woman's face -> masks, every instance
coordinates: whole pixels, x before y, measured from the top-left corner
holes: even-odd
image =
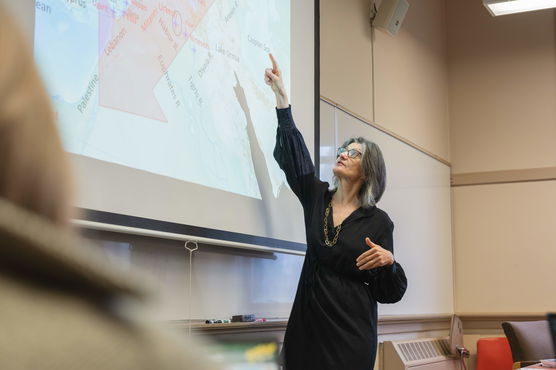
[[[336,177],[347,180],[356,181],[363,178],[363,172],[361,167],[361,163],[363,148],[360,143],[351,143],[345,148],[339,148],[335,167],[333,168],[333,172]]]

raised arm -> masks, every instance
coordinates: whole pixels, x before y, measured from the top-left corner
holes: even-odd
[[[269,55],[272,64],[272,68],[265,69],[265,80],[266,84],[270,86],[275,95],[276,99],[276,105],[277,109],[283,109],[289,107],[289,102],[286,90],[283,83],[282,74],[277,62],[271,53]]]
[[[314,166],[302,135],[296,127],[292,114],[287,94],[283,84],[282,73],[277,63],[272,54],[269,54],[272,64],[272,68],[265,69],[265,82],[270,86],[276,97],[276,109],[278,121],[278,125],[276,139],[276,145],[274,151],[274,157],[286,176],[289,185],[305,207],[311,198],[314,188],[320,182],[315,176]]]

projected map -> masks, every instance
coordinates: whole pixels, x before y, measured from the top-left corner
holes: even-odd
[[[273,94],[263,81],[264,68],[270,65],[267,53],[272,52],[279,61],[289,90],[290,36],[290,2],[281,0],[52,0],[36,2],[35,39],[35,57],[51,96],[66,150],[78,154],[250,197],[261,198],[260,165],[258,173],[253,162],[263,159],[265,174],[270,180],[275,198],[285,181],[284,176],[272,157],[275,140],[276,121]]]

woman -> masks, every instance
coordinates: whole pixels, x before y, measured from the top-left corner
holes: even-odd
[[[385,167],[381,152],[377,145],[362,138],[351,138],[338,149],[336,165],[333,170],[335,178],[335,188],[330,191],[328,183],[321,182],[315,177],[314,168],[300,132],[296,129],[280,71],[274,57],[270,55],[273,67],[265,70],[265,81],[276,95],[278,123],[277,138],[274,156],[286,175],[289,185],[302,203],[306,230],[307,250],[296,294],[285,335],[283,352],[286,370],[334,369],[369,370],[373,368],[376,354],[377,334],[377,302],[392,303],[399,301],[405,293],[407,282],[403,269],[393,258],[393,224],[386,213],[375,206],[385,189]]]
[[[4,9],[0,0],[0,315],[3,334],[0,338],[1,367],[7,369],[196,369],[203,370],[216,369],[200,354],[198,346],[183,343],[137,320],[135,310],[130,312],[128,308],[140,308],[138,304],[130,306],[132,302],[146,298],[135,276],[119,274],[85,246],[84,242],[68,231],[71,209],[71,182],[66,155],[63,151],[48,98],[35,67],[25,41]]]

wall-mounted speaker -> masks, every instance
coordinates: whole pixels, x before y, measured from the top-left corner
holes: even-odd
[[[373,26],[383,30],[394,36],[401,27],[404,18],[409,8],[409,4],[407,0],[382,0],[382,2],[373,21]]]

